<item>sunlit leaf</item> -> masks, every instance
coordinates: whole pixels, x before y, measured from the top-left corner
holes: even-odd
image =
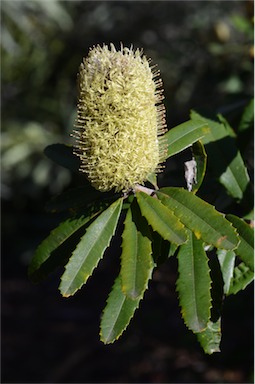
[[[109,245],[116,228],[122,206],[122,199],[120,198],[98,216],[88,228],[85,234],[81,239],[78,245],[74,251],[68,263],[65,268],[65,271],[61,278],[60,290],[63,296],[66,297],[72,295],[85,284],[87,280],[91,275],[98,264],[99,261],[103,256],[105,250]]]
[[[181,188],[167,187],[168,188],[163,188],[156,192],[158,197],[162,202],[165,205],[175,214],[186,227],[193,231],[197,238],[203,239],[206,243],[214,245],[216,248],[231,249],[235,249],[239,242],[239,240],[235,230],[229,222],[223,215],[216,211],[214,207],[188,191]]]
[[[166,140],[168,147],[166,158],[167,158],[176,154],[191,146],[191,145],[205,136],[210,132],[207,122],[206,124],[203,120],[197,119],[192,119],[181,124],[175,127],[170,129],[164,136],[164,140]]]
[[[195,237],[196,236],[189,231],[189,238],[187,243],[180,246],[177,257],[178,257],[178,269],[179,275],[177,283],[177,287],[182,314],[184,321],[188,328],[195,332],[200,332],[206,328],[210,318],[211,298],[210,292],[211,282],[207,256],[204,250],[203,242]]]
[[[147,220],[150,226],[156,231],[166,240],[170,242],[178,245],[184,243],[187,239],[186,231],[183,225],[177,217],[165,206],[156,198],[148,195],[142,192],[137,192],[136,194],[138,203],[141,210],[142,214]]]

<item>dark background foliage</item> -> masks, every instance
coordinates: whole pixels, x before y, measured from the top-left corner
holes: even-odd
[[[191,107],[209,118],[221,112],[231,123],[234,129],[240,118],[242,110],[253,94],[253,1],[84,1],[12,1],[2,0],[1,5],[2,29],[1,43],[2,55],[2,331],[2,382],[37,383],[57,382],[220,382],[233,383],[253,382],[253,294],[252,287],[226,300],[223,312],[223,325],[222,353],[211,356],[205,356],[193,336],[185,327],[181,318],[175,287],[176,275],[176,261],[171,259],[157,270],[140,309],[123,337],[115,345],[105,346],[100,343],[98,334],[100,315],[118,267],[118,255],[108,251],[102,263],[85,288],[72,298],[64,300],[57,291],[59,272],[42,284],[34,286],[27,279],[27,266],[37,245],[61,219],[61,215],[46,213],[44,207],[50,197],[72,186],[82,185],[83,177],[51,163],[43,154],[44,147],[55,142],[71,143],[70,135],[75,118],[76,98],[76,74],[82,57],[86,56],[90,45],[113,42],[118,48],[120,41],[127,46],[143,47],[145,54],[158,64],[164,84],[168,127],[172,127],[188,119]],[[169,161],[164,182],[173,185],[184,185],[183,161],[187,153]],[[253,148],[250,140],[243,153],[248,169],[252,170]],[[205,188],[204,197],[217,202],[217,190],[213,196]]]

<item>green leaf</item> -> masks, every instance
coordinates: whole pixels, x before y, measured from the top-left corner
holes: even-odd
[[[106,344],[112,343],[119,338],[124,331],[127,327],[130,321],[139,305],[139,301],[141,300],[141,295],[139,298],[135,299],[128,298],[123,292],[121,286],[121,279],[119,275],[115,281],[115,282],[107,301],[107,304],[103,312],[100,329],[100,337],[102,342]]]
[[[196,173],[196,183],[193,184],[192,189],[192,193],[196,193],[200,187],[203,181],[205,174],[206,171],[207,157],[204,146],[201,141],[197,141],[192,145],[192,149],[193,159],[195,159],[197,172]]]
[[[215,322],[209,321],[205,330],[199,333],[197,333],[197,338],[201,345],[205,353],[210,354],[212,354],[216,352],[220,352],[221,332],[221,321],[219,318],[217,322]]]
[[[182,316],[187,327],[194,332],[200,332],[206,328],[210,318],[211,299],[210,290],[211,282],[207,256],[204,250],[203,242],[195,237],[190,231],[189,235],[189,239],[187,243],[180,246],[178,254],[178,267],[179,277],[177,281],[177,289],[179,293],[179,299],[182,310]]]
[[[83,207],[91,203],[97,199],[103,196],[103,194],[92,187],[93,186],[89,186],[85,186],[70,189],[55,197],[49,201],[46,205],[46,210],[53,212],[59,212],[72,209],[76,210],[81,207]]]
[[[232,277],[233,277],[235,262],[235,258],[236,256],[234,251],[219,250],[218,249],[217,254],[221,268],[222,275],[224,283],[224,294],[228,294]]]
[[[31,262],[28,269],[28,274],[32,281],[34,281],[34,278],[38,279],[41,276],[37,276],[37,272],[40,268],[50,257],[53,251],[54,251],[64,243],[77,231],[82,227],[86,225],[97,213],[92,214],[94,215],[89,214],[76,218],[67,219],[67,220],[63,222],[51,232],[49,236],[39,245]]]
[[[202,120],[197,119],[193,119],[183,123],[169,130],[163,137],[166,142],[168,146],[168,149],[166,157],[167,158],[176,154],[191,146],[195,142],[199,140],[208,134],[210,130],[207,123]]]
[[[249,103],[244,110],[238,129],[239,132],[243,132],[252,127],[253,126],[254,116],[254,99],[252,99]]]
[[[137,192],[136,194],[137,200],[143,216],[146,218],[150,226],[157,232],[166,240],[170,242],[178,245],[184,243],[187,239],[187,235],[185,229],[183,225],[175,215],[156,198],[148,195],[142,192]]]
[[[192,110],[191,114],[191,118],[196,120],[199,119],[210,127],[210,132],[201,140],[206,146],[206,150],[209,160],[212,159],[210,164],[215,176],[233,198],[240,200],[242,199],[250,182],[247,170],[240,153],[237,148],[235,138],[230,135],[230,133],[225,124],[219,123],[201,116]]]
[[[157,177],[155,173],[152,173],[147,176],[147,181],[156,189],[158,189],[157,182]]]
[[[125,295],[131,299],[135,299],[143,295],[148,286],[148,282],[151,277],[154,265],[152,257],[152,253],[151,240],[143,233],[139,229],[132,214],[134,203],[127,213],[124,225],[124,229],[122,239],[121,269],[120,273],[122,282],[122,289]]]
[[[241,219],[234,215],[229,214],[226,217],[234,226],[237,230],[240,238],[240,242],[235,252],[240,258],[251,270],[252,271],[254,271],[254,230],[245,222]]]
[[[229,222],[229,221],[225,219],[223,215],[216,211],[214,207],[193,194],[181,188],[169,187],[167,188],[163,188],[156,192],[157,195],[164,205],[166,205],[180,220],[186,227],[193,231],[197,238],[203,239],[206,243],[214,245],[216,248],[229,249],[235,249],[239,242],[239,240],[235,230]]]
[[[231,280],[230,288],[228,292],[228,295],[233,294],[235,294],[242,290],[244,290],[254,279],[254,273],[255,272],[251,271],[243,262],[234,268],[233,277]]]
[[[65,271],[61,278],[60,290],[63,296],[66,297],[72,295],[85,284],[87,280],[91,275],[98,264],[99,261],[103,256],[105,250],[109,245],[111,239],[114,234],[117,225],[123,202],[122,198],[120,198],[96,218],[88,228],[85,234],[81,239],[78,245],[74,251],[68,263],[65,268]]]
[[[50,159],[57,164],[72,171],[77,172],[78,172],[80,164],[80,161],[78,157],[73,154],[73,147],[68,145],[58,143],[56,144],[52,144],[46,147],[44,151],[44,154]]]

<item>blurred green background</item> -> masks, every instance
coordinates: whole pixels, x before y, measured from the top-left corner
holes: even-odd
[[[253,294],[252,287],[234,297],[228,299],[224,307],[222,353],[211,357],[205,356],[193,337],[183,324],[174,287],[176,276],[176,260],[170,260],[158,269],[139,311],[122,339],[112,346],[104,346],[99,341],[98,333],[100,314],[113,280],[112,276],[118,265],[117,257],[109,254],[86,287],[73,298],[63,300],[57,290],[59,276],[58,272],[42,285],[34,286],[27,279],[27,266],[37,245],[63,217],[44,212],[45,203],[53,196],[72,186],[82,185],[84,177],[53,164],[42,152],[46,146],[53,143],[72,143],[70,136],[76,113],[76,76],[80,62],[92,45],[113,42],[118,48],[121,42],[125,45],[144,49],[144,53],[158,64],[164,84],[168,129],[188,119],[190,109],[194,109],[208,117],[221,113],[229,120],[234,128],[253,94],[253,1],[61,1],[55,0],[27,1],[1,0],[2,125],[1,135],[2,261],[2,382],[36,383],[61,382],[218,382],[235,383],[253,382]],[[182,162],[176,158],[171,160],[169,167],[170,183],[179,185],[185,182]],[[251,175],[253,164],[253,147],[251,141],[243,154]]]

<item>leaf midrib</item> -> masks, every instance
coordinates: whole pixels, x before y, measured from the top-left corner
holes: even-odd
[[[184,205],[178,200],[169,195],[168,195],[163,192],[159,192],[161,193],[165,196],[163,197],[168,200],[169,198],[176,202],[183,208],[188,212],[191,212],[193,216],[195,216],[198,221],[199,221],[206,224],[210,230],[212,230],[214,234],[218,235],[223,236],[220,232],[218,232],[203,218],[202,218],[189,208]],[[228,235],[226,240],[225,238],[224,241],[226,241],[232,246],[234,245],[234,248],[236,248],[238,244],[233,244],[232,242],[228,240]],[[179,208],[177,207],[174,208],[174,213]],[[218,212],[214,209],[213,207],[213,211]],[[185,216],[186,215],[182,215],[181,217]],[[232,224],[231,227],[233,228]],[[202,233],[201,236],[202,238]]]
[[[93,239],[93,242],[90,247],[88,251],[86,249],[86,257],[82,259],[80,263],[79,264],[79,268],[77,268],[77,272],[65,291],[65,293],[67,293],[72,285],[74,281],[77,277],[78,276],[83,265],[88,258],[96,244],[96,243],[101,236],[104,231],[107,231],[107,227],[106,227],[108,223],[112,218],[112,216],[117,208],[116,206],[115,208],[112,213],[111,213],[103,226],[103,228],[99,234]],[[86,236],[89,230],[91,231],[91,228],[89,228],[88,229],[84,236]],[[110,238],[107,243],[103,249],[105,249],[110,240]],[[86,279],[84,279],[85,283],[89,275],[86,275]],[[72,255],[72,258],[75,254],[75,250]],[[99,261],[102,256],[103,256],[102,254],[100,258],[98,258],[98,263]],[[76,249],[79,247],[80,243],[79,243],[77,248]],[[79,289],[78,287],[76,290]],[[97,266],[97,263],[95,267]]]

